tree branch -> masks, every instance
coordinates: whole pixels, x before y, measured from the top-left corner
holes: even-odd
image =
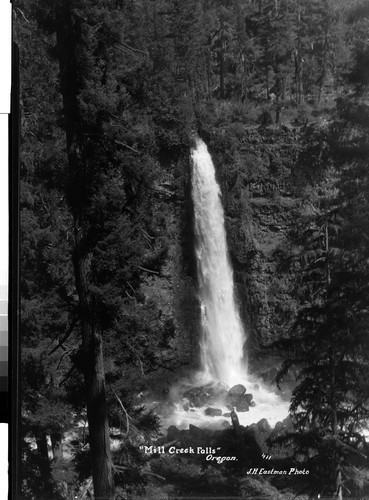
[[[142,361],[139,355],[136,350],[136,349],[131,346],[129,346],[129,347],[137,358],[139,362],[142,375],[145,376],[145,374]]]
[[[53,354],[59,347],[63,347],[63,345],[70,336],[74,329],[74,328],[78,322],[78,320],[76,317],[72,322],[69,328],[66,333],[63,337],[59,342],[56,347],[52,349],[49,353],[49,355]]]
[[[128,437],[130,427],[129,426],[129,419],[133,420],[131,419],[133,418],[129,416],[121,400],[117,394],[111,386],[110,388],[117,400],[120,405],[126,416],[126,433],[125,437]]]
[[[14,10],[19,12],[27,23],[31,23],[30,22],[25,16],[22,10],[17,7],[17,8],[14,9]]]
[[[74,365],[73,365],[66,375],[59,384],[59,387],[63,387],[62,386],[67,379],[68,379],[71,374],[77,367]]]
[[[119,40],[112,36],[109,36],[108,34],[108,38],[118,45],[119,47],[119,45],[125,48],[134,53],[137,53],[145,55],[147,57],[149,57],[149,53],[146,51],[132,47],[125,43]]]
[[[137,266],[137,268],[141,270],[152,274],[159,275],[160,275],[160,273],[156,271],[152,270],[149,269],[141,266]]]
[[[126,148],[136,153],[138,153],[140,152],[136,149],[126,144],[116,140],[114,140],[114,143],[121,146]]]

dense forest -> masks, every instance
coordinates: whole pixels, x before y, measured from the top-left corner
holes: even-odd
[[[364,432],[369,416],[369,166],[369,2],[365,0],[14,0],[13,28],[20,55],[21,119],[20,170],[21,255],[20,259],[21,417],[21,477],[19,499],[173,499],[178,497],[303,498],[369,498],[369,448]],[[222,193],[228,244],[240,314],[248,332],[247,347],[250,370],[290,401],[290,416],[272,429],[266,421],[244,427],[233,424],[221,430],[163,428],[163,418],[171,412],[170,387],[199,364],[200,309],[198,298],[191,190],[190,150],[194,134],[202,136],[212,155]],[[179,446],[221,446],[223,455],[237,455],[237,462],[214,465],[195,455],[144,454],[141,446],[175,444]],[[272,456],[267,468],[289,468],[291,463],[310,472],[306,476],[246,475],[248,468],[261,466],[261,453]]]

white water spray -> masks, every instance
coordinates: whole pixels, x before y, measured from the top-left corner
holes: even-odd
[[[194,204],[196,247],[202,318],[201,356],[202,370],[197,376],[173,387],[173,400],[175,400],[175,412],[162,419],[163,429],[167,429],[169,425],[174,425],[181,429],[186,429],[190,424],[202,427],[223,429],[225,420],[229,422],[229,406],[223,398],[196,403],[190,408],[191,402],[186,393],[189,389],[198,388],[201,394],[207,394],[207,388],[218,387],[217,381],[230,386],[242,383],[253,396],[255,406],[250,407],[250,411],[237,410],[240,425],[249,425],[265,418],[273,425],[287,417],[289,403],[283,400],[254,375],[247,373],[246,361],[243,355],[243,348],[246,338],[234,298],[232,268],[229,261],[224,223],[224,215],[220,197],[221,193],[215,177],[215,169],[206,145],[201,139],[197,139],[195,148],[191,149],[192,165],[192,196]],[[209,406],[214,406],[222,412],[221,418],[206,415],[205,411]]]
[[[228,255],[224,222],[224,215],[221,200],[221,193],[215,177],[215,169],[206,145],[201,139],[196,139],[196,148],[191,150],[192,164],[192,195],[194,204],[196,247],[202,318],[201,362],[205,378],[215,381],[220,381],[231,385],[246,379],[246,365],[243,356],[243,345],[245,341],[245,335],[234,298],[233,274]]]

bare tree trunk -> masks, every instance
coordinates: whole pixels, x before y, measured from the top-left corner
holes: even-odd
[[[326,262],[326,274],[327,285],[328,287],[331,283],[331,271],[330,266],[329,245],[329,228],[328,217],[325,222],[325,242]]]
[[[52,450],[54,460],[59,460],[63,458],[62,436],[62,432],[54,432],[50,435]]]
[[[42,481],[44,493],[44,498],[47,499],[51,497],[53,492],[50,462],[48,452],[47,436],[44,432],[40,432],[36,437],[37,450],[38,456],[38,464]]]
[[[337,500],[343,500],[342,485],[342,473],[340,467],[339,468],[337,472],[336,484]]]
[[[219,60],[220,84],[220,96],[223,100],[225,97],[225,64],[224,59],[225,53],[224,55],[225,50],[224,45],[224,24],[223,19],[221,19],[220,24],[220,43],[219,56],[218,54]]]
[[[223,100],[225,97],[225,79],[224,70],[225,72],[224,65],[224,53],[223,48],[222,46],[219,53],[220,73],[220,96]]]
[[[323,50],[322,65],[322,69],[319,84],[318,99],[318,103],[320,103],[321,99],[327,71],[327,60],[328,40],[328,28],[325,33],[325,36]]]
[[[81,89],[83,79],[88,77],[89,67],[84,68],[85,74],[81,76],[78,61],[84,56],[81,24],[83,20],[72,13],[70,0],[58,0],[56,5],[57,29],[57,45],[60,70],[60,79],[67,144],[68,166],[68,180],[66,192],[74,219],[75,244],[73,258],[75,283],[79,301],[79,315],[82,337],[83,363],[87,404],[87,411],[94,491],[96,500],[114,500],[114,490],[106,398],[104,366],[101,334],[91,301],[89,274],[91,249],[87,243],[87,236],[90,229],[84,219],[88,193],[85,188],[91,181],[89,171],[85,164],[84,149],[83,120],[77,97]]]
[[[53,457],[53,462],[56,463],[63,460],[63,434],[60,432],[54,432],[50,434],[51,446]],[[59,494],[61,498],[66,499],[73,499],[73,493],[72,489],[73,488],[69,489],[67,481],[60,480],[56,482],[56,490]]]
[[[276,67],[274,70],[276,77],[276,82],[275,86],[276,90],[276,96],[279,101],[283,101],[285,100],[286,90],[286,76],[282,74],[281,76],[281,71],[279,67]]]
[[[300,36],[301,13],[298,10],[297,19],[297,30],[298,34],[297,43],[297,48],[294,54],[295,68],[296,92],[296,101],[299,106],[304,102],[303,79],[303,65],[302,50]]]
[[[241,53],[240,62],[240,82],[241,94],[241,98],[242,104],[244,101],[246,96],[245,83],[245,57],[243,53]]]
[[[79,236],[81,232],[79,227],[78,220],[75,222],[76,245],[73,260],[77,293],[78,293],[82,332],[82,341],[87,407],[87,413],[89,429],[89,439],[91,454],[95,500],[114,500],[114,483],[112,473],[112,466],[106,398],[105,376],[101,333],[96,323],[90,297],[88,277],[90,265],[89,255],[84,254],[83,247],[84,241]]]
[[[287,81],[287,76],[283,76],[281,80],[281,95],[280,97],[281,101],[285,101],[286,97]]]
[[[211,96],[211,61],[210,54],[207,53],[205,56],[206,60],[206,69],[207,87],[207,92],[210,99]]]
[[[332,424],[332,433],[333,437],[338,439],[339,434],[338,431],[338,416],[337,412],[336,391],[336,380],[335,373],[337,361],[335,350],[334,352],[335,347],[332,345],[332,350],[330,355],[331,371],[331,402]],[[340,457],[338,456],[336,450],[334,453],[334,459],[336,462],[334,473],[335,471],[335,495],[337,500],[343,500],[342,483],[342,474]],[[327,277],[327,285],[329,285],[329,282]]]
[[[300,50],[298,49],[295,54],[295,69],[296,91],[296,101],[298,105],[301,105],[304,101],[303,79],[302,62],[301,53],[300,55]]]

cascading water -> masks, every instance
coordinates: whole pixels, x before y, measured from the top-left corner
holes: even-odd
[[[174,403],[175,411],[162,419],[164,429],[171,425],[186,429],[191,424],[201,427],[223,428],[224,421],[229,419],[230,406],[226,396],[230,387],[236,384],[242,384],[251,398],[250,409],[237,409],[239,421],[243,425],[249,425],[266,417],[272,426],[287,416],[289,404],[267,388],[262,380],[247,372],[243,349],[246,338],[235,302],[233,286],[233,274],[228,255],[220,188],[216,181],[214,166],[206,145],[201,139],[196,139],[196,146],[191,150],[192,166],[192,194],[194,206],[197,263],[202,319],[201,358],[202,366],[201,373],[194,377],[183,379],[172,387],[170,398]],[[210,405],[215,406],[218,419],[206,413]]]
[[[201,139],[196,139],[196,147],[191,150],[192,164],[192,195],[194,204],[196,247],[202,318],[201,362],[205,378],[230,384],[234,384],[246,378],[246,366],[243,357],[243,345],[245,341],[245,335],[237,309],[234,297],[232,268],[229,261],[224,223],[224,215],[221,200],[221,192],[216,180],[214,166],[206,145]]]

